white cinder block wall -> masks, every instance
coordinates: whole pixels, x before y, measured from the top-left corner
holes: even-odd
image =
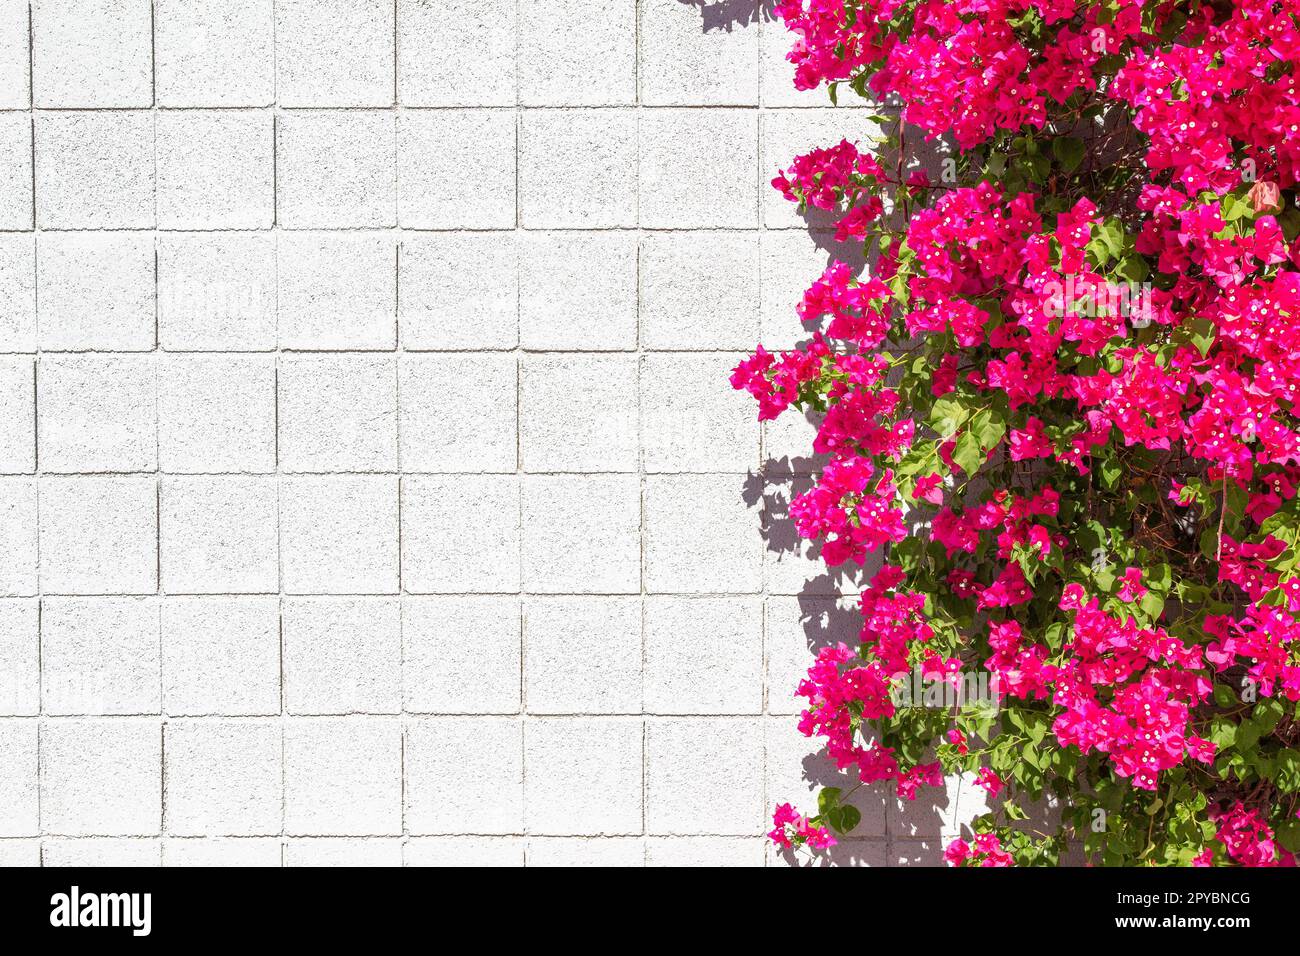
[[[793,690],[813,642],[855,627],[830,596],[838,586],[798,553],[782,506],[807,463],[808,432],[760,428],[725,376],[743,350],[798,338],[793,305],[829,250],[765,183],[802,148],[865,133],[861,117],[789,86],[785,31],[745,0],[0,0],[0,715],[0,861],[11,864],[777,864],[760,837],[775,800],[803,800],[824,770],[795,729]],[[954,813],[888,808],[876,797],[842,861],[932,861]]]

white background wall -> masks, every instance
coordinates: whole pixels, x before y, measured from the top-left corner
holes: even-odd
[[[760,838],[775,801],[808,802],[809,777],[824,776],[790,715],[809,642],[856,632],[815,563],[800,557],[782,505],[805,466],[810,432],[760,428],[725,376],[746,348],[787,346],[799,333],[793,305],[828,253],[766,182],[795,152],[867,131],[861,118],[789,86],[785,30],[747,0],[89,0],[0,0],[0,590],[0,856],[5,863],[780,863]],[[843,862],[931,861],[956,812],[889,808],[874,797]]]

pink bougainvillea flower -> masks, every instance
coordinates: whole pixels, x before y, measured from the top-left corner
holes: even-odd
[[[976,784],[986,790],[990,797],[997,797],[1004,785],[1001,777],[990,768],[985,767],[981,768],[977,776]]]
[[[1120,601],[1126,602],[1132,602],[1139,599],[1149,591],[1142,583],[1142,569],[1135,567],[1128,567],[1120,580],[1120,587],[1116,594]]]

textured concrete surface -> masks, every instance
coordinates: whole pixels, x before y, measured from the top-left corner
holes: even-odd
[[[797,423],[763,430],[724,378],[743,349],[798,338],[793,305],[830,250],[765,184],[796,150],[866,133],[859,116],[789,86],[783,30],[745,0],[0,0],[0,652],[0,862],[9,864],[780,865],[760,836],[774,801],[808,803],[812,782],[831,779],[794,728],[792,692],[812,646],[854,632],[833,580],[801,551],[784,512],[805,477],[810,432]],[[897,808],[864,796],[862,836],[837,850],[837,863],[934,862],[939,834],[956,826],[956,796],[946,807]]]

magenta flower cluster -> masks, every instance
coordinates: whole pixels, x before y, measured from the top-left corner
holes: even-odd
[[[790,502],[790,518],[829,565],[866,569],[876,554],[887,562],[862,577],[860,642],[822,649],[797,692],[807,701],[799,727],[862,785],[889,782],[904,799],[963,771],[988,793],[991,810],[946,851],[953,865],[1052,864],[1075,847],[1102,864],[1294,866],[1300,849],[1300,390],[1300,0],[1105,0],[784,0],[776,10],[794,36],[795,86],[856,94],[884,104],[858,140],[824,144],[791,162],[771,183],[790,201],[834,217],[836,242],[863,252],[835,261],[810,283],[798,311],[809,341],[780,355],[760,348],[734,370],[731,384],[755,397],[762,421],[790,412],[813,415],[821,467],[813,487]],[[836,790],[808,817],[785,803],[775,812],[773,840],[824,849],[845,831],[849,796]],[[972,671],[989,676],[994,699],[928,709],[898,702],[897,685],[912,671],[956,688]],[[941,137],[955,146],[939,173],[914,168]],[[1046,802],[1063,808],[1053,825],[1025,820]]]

